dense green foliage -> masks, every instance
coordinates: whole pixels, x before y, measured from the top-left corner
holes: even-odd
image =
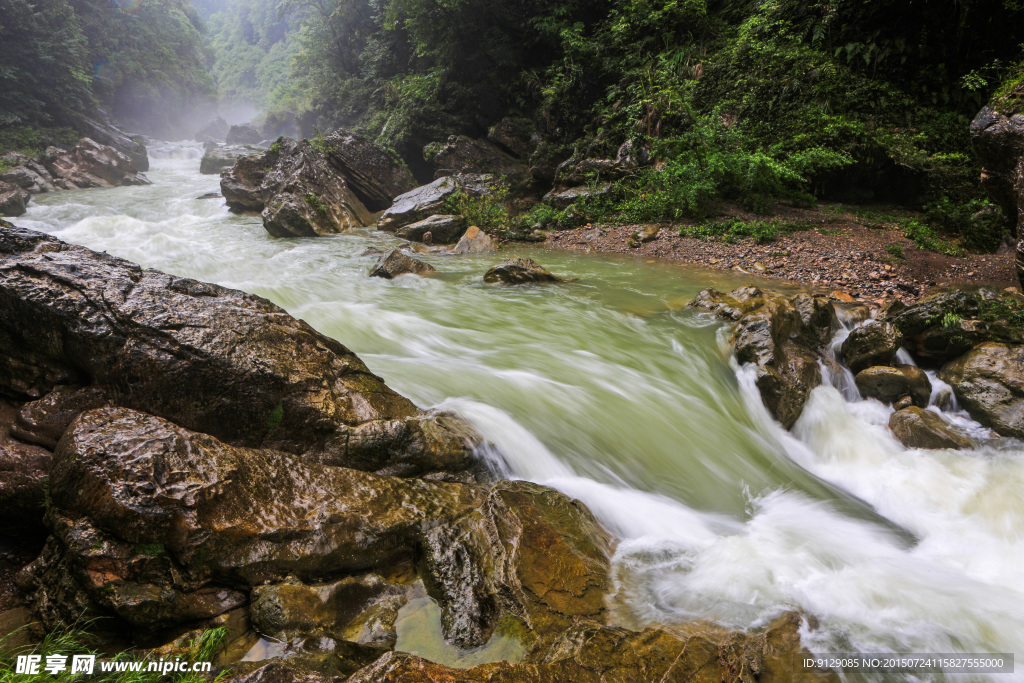
[[[211,72],[216,83],[219,98],[224,103],[249,103],[261,109],[302,109],[308,107],[308,100],[291,80],[291,70],[298,51],[298,13],[291,11],[278,0],[234,0],[223,7],[208,7],[216,10],[207,19],[211,49],[214,56]]]
[[[204,66],[206,58],[203,24],[188,0],[0,0],[0,93],[0,126],[72,124],[78,115],[93,115],[96,106],[105,109],[114,117],[145,133],[166,134],[189,112],[208,102],[213,93],[212,82]]]

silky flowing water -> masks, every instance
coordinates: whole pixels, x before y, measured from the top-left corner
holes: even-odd
[[[1005,439],[972,451],[920,451],[903,448],[885,428],[891,410],[876,402],[843,399],[844,378],[816,390],[792,433],[782,430],[764,410],[748,373],[730,361],[719,323],[683,307],[686,301],[707,285],[725,290],[746,283],[730,275],[664,264],[519,247],[477,256],[423,256],[439,270],[434,277],[367,278],[374,256],[361,256],[366,248],[392,246],[397,240],[370,230],[328,238],[278,239],[268,236],[257,217],[233,217],[218,199],[196,199],[218,188],[218,177],[198,174],[199,147],[189,144],[151,148],[153,185],[40,195],[16,223],[162,270],[263,295],[353,350],[392,387],[424,408],[438,406],[463,414],[497,449],[482,455],[502,475],[543,483],[584,501],[616,537],[614,616],[624,626],[675,625],[698,618],[742,629],[758,627],[785,610],[800,609],[818,621],[804,627],[804,643],[815,652],[1024,652],[1024,443]],[[487,267],[511,255],[529,255],[573,283],[557,286],[504,287],[481,282]],[[991,676],[992,680],[1024,680],[1019,674]]]

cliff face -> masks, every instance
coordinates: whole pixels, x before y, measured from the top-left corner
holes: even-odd
[[[1011,235],[1017,240],[1016,253],[1016,267],[1018,279],[1024,284],[1024,243],[1021,239],[1020,226],[1024,221],[1024,113],[1020,113],[1024,92],[1024,82],[1020,82],[981,110],[971,124],[971,137],[973,145],[983,166],[982,185],[991,197],[1002,208]]]

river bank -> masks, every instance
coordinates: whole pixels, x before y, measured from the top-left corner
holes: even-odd
[[[743,220],[774,220],[802,226],[800,230],[782,231],[774,240],[761,244],[751,237],[731,241],[699,239],[680,235],[678,225],[663,225],[649,242],[636,237],[659,226],[590,226],[548,233],[545,246],[580,253],[628,254],[641,258],[694,264],[714,270],[723,270],[790,283],[823,293],[839,292],[856,301],[881,305],[889,300],[914,301],[934,291],[951,288],[986,286],[999,289],[1017,286],[1013,252],[951,256],[919,248],[901,232],[898,221],[915,215],[889,206],[863,208],[838,205],[826,205],[816,209],[787,208],[779,215],[764,217],[731,210],[727,217]]]

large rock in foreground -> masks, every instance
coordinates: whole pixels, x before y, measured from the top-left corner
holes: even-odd
[[[824,358],[824,351],[838,325],[833,304],[825,297],[804,294],[788,297],[748,285],[725,295],[712,289],[703,290],[687,305],[700,310],[714,313],[719,317],[737,324],[731,338],[740,364],[753,364],[756,372],[756,384],[763,401],[773,416],[787,428],[793,425],[802,412],[810,391],[821,383],[820,361]]]
[[[938,376],[951,385],[959,401],[975,420],[1004,436],[1024,438],[1024,346],[987,342],[979,345],[963,356],[945,365]]]
[[[438,469],[428,463],[436,458],[445,461],[444,470],[469,467],[476,437],[454,417],[421,413],[411,402],[391,390],[350,351],[260,297],[154,271],[35,232],[14,228],[0,228],[0,391],[20,401],[41,398],[61,385],[108,387],[111,402],[167,418],[180,425],[238,445],[269,446],[307,455],[311,459],[365,469],[407,474]]]

